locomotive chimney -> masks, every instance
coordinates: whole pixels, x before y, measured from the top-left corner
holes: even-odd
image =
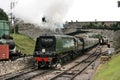
[[[42,22],[46,22],[46,18],[44,17],[42,17]]]

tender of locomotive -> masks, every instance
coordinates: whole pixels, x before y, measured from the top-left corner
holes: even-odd
[[[98,40],[91,40],[93,41],[92,43],[90,39],[85,38],[87,39],[81,38],[77,38],[73,36],[65,35],[57,35],[49,36],[45,35],[47,36],[41,36],[37,38],[35,47],[34,54],[35,59],[38,64],[38,67],[43,67],[47,66],[47,67],[51,66],[55,64],[56,66],[59,63],[63,63],[72,59],[73,59],[79,55],[82,55],[84,50],[85,50],[91,47],[96,45],[98,42]]]

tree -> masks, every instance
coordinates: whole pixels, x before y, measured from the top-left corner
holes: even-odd
[[[88,28],[94,29],[95,27],[94,23],[90,22],[88,26]]]
[[[0,20],[4,20],[8,21],[8,17],[7,14],[3,11],[4,10],[0,8]]]

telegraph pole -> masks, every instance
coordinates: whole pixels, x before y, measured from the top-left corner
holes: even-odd
[[[15,24],[14,26],[15,22],[15,16],[13,14],[13,9],[15,6],[15,0],[11,0],[10,5],[10,11],[11,9],[10,16],[10,22],[12,27],[14,31],[15,34]]]
[[[120,6],[120,1],[118,1],[118,9]]]

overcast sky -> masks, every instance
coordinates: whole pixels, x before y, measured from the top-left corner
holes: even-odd
[[[70,6],[69,9],[64,18],[64,21],[67,21],[65,20],[69,21],[73,20],[74,21],[78,20],[79,21],[94,21],[96,19],[98,21],[120,21],[120,8],[117,7],[117,1],[119,0],[74,0]],[[12,0],[0,0],[0,8],[4,9],[4,12],[5,10],[8,14],[10,11],[10,1]],[[42,6],[44,6],[41,3],[39,4]],[[30,3],[25,4],[27,5]]]

